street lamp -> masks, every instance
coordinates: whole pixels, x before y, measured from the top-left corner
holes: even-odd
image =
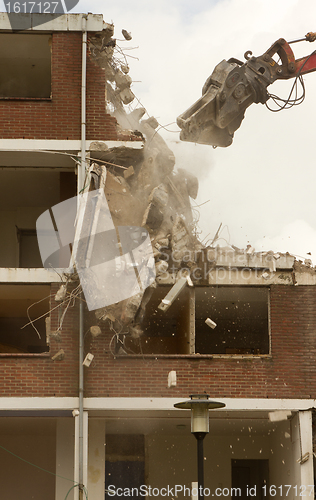
[[[204,438],[209,431],[209,417],[208,410],[210,409],[221,408],[227,406],[223,403],[209,400],[209,395],[205,394],[200,395],[190,395],[190,400],[174,404],[174,407],[181,409],[191,409],[191,432],[197,440],[197,453],[198,475],[198,496],[199,500],[204,500],[204,461],[203,442]]]

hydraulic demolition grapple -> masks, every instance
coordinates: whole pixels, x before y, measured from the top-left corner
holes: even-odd
[[[301,41],[315,41],[316,33],[308,33],[304,38],[288,42],[281,38],[274,43],[265,53],[258,57],[252,56],[252,51],[247,51],[244,55],[246,62],[244,63],[234,58],[220,62],[205,83],[202,90],[202,97],[187,110],[177,118],[177,124],[181,129],[180,140],[223,147],[231,145],[235,131],[239,128],[244,117],[245,111],[252,103],[266,103],[271,96],[266,89],[276,80],[294,78],[301,81],[304,92],[304,85],[302,75],[316,70],[316,51],[305,57],[296,60],[290,44]],[[292,101],[289,97],[288,104]]]

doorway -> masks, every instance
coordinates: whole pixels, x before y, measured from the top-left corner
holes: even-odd
[[[240,459],[238,460],[232,460],[232,498],[239,498],[239,500],[251,500],[251,497],[261,500],[268,499],[267,495],[269,490],[268,484],[269,474],[269,459]]]

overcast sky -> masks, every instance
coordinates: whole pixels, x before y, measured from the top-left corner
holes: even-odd
[[[220,60],[233,57],[243,60],[245,51],[250,50],[256,55],[261,55],[280,37],[290,40],[303,37],[310,31],[316,31],[316,0],[117,0],[113,1],[95,0],[81,0],[73,12],[103,13],[104,21],[115,24],[115,36],[127,55],[130,66],[130,74],[134,81],[132,89],[150,116],[155,116],[159,123],[171,131],[162,134],[177,157],[176,166],[185,168],[196,174],[201,182],[197,204],[205,204],[199,208],[202,238],[212,239],[221,223],[223,227],[221,234],[228,242],[244,249],[249,242],[258,251],[263,249],[288,252],[305,257],[308,251],[316,264],[315,152],[316,72],[305,76],[306,99],[300,106],[277,113],[270,112],[262,104],[253,104],[246,112],[245,118],[230,147],[214,149],[210,146],[180,143],[176,118],[200,97],[203,84]],[[292,45],[295,55],[301,57],[316,49],[316,43],[303,42]],[[289,92],[290,82],[278,82],[268,88],[285,99]],[[131,32],[133,38],[130,42],[122,41],[121,29]]]

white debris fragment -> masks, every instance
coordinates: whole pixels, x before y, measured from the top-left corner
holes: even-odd
[[[46,335],[46,339],[48,345],[50,343],[51,325],[51,317],[49,316],[45,318],[45,323]]]
[[[297,458],[297,463],[302,464],[303,464],[308,461],[310,457],[310,453],[308,452],[303,455],[303,456],[298,459]]]
[[[175,387],[177,384],[176,371],[173,370],[168,373],[168,388]]]
[[[269,415],[269,420],[272,422],[287,420],[292,414],[293,413],[289,410],[276,410],[278,411],[269,412],[268,417]]]
[[[89,367],[93,359],[94,359],[94,355],[90,353],[88,353],[85,358],[83,362],[83,366]]]
[[[217,325],[216,323],[209,318],[208,317],[205,321],[205,322],[210,328],[215,329]]]
[[[158,307],[160,310],[164,311],[164,312],[168,310],[171,305],[176,299],[183,289],[187,284],[187,279],[185,278],[180,278],[173,286],[166,296],[161,302]]]
[[[194,286],[190,276],[191,275],[187,275],[186,278],[187,282],[190,287],[193,287]]]
[[[253,255],[255,251],[255,248],[250,245],[247,245],[247,249],[246,251],[247,255]]]
[[[62,284],[57,292],[55,296],[55,300],[56,302],[60,302],[64,300],[66,296],[67,291],[67,287],[66,284]]]

